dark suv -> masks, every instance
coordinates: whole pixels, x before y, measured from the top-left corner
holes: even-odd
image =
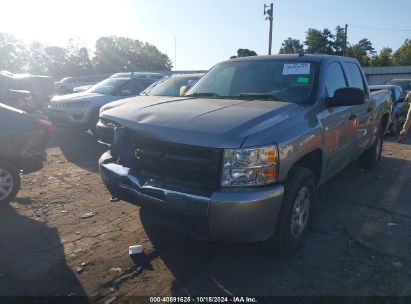
[[[48,139],[52,134],[53,130],[51,124],[41,116],[37,115],[32,115],[0,103],[0,203],[6,203],[13,199],[19,190],[20,184],[20,172],[29,173],[41,169],[46,156],[45,147]]]

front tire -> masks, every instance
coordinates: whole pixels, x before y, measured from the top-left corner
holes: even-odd
[[[316,188],[314,176],[310,170],[300,167],[294,167],[290,173],[285,185],[285,192],[282,205],[278,219],[276,233],[271,242],[281,254],[288,255],[300,249],[305,243],[308,236],[310,226],[315,209],[316,199]]]
[[[19,172],[13,165],[8,162],[0,160],[0,204],[9,203],[16,195],[20,187],[20,176]]]

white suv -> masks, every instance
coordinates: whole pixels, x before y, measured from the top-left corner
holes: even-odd
[[[88,76],[70,77],[66,77],[59,81],[54,83],[55,85],[55,89],[56,93],[61,94],[59,95],[72,93],[74,88],[77,87],[88,85],[93,85],[103,80],[109,76],[111,75],[94,75],[92,76]]]
[[[52,100],[47,110],[49,118],[55,125],[67,128],[74,128],[80,130],[91,130],[94,134],[99,115],[100,107],[110,102],[138,95],[147,87],[165,75],[159,73],[123,73],[116,74],[102,81],[83,92],[61,96],[55,96]]]

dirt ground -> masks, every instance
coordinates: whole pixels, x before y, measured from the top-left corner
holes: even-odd
[[[89,301],[116,303],[130,295],[167,296],[175,295],[254,296],[277,295],[339,295],[366,296],[383,295],[394,296],[411,294],[411,140],[401,146],[388,137],[379,169],[369,172],[360,170],[355,162],[319,189],[320,203],[306,247],[293,256],[284,257],[268,252],[263,244],[235,244],[199,242],[183,236],[163,227],[150,225],[140,219],[139,207],[123,202],[111,203],[98,173],[97,160],[104,150],[89,133],[71,134],[59,132],[48,149],[48,161],[42,171],[23,176],[21,190],[15,200],[8,205],[0,206],[0,295],[35,295],[48,296],[63,295],[86,296]],[[142,243],[146,252],[143,260],[132,260],[128,253],[128,246]]]

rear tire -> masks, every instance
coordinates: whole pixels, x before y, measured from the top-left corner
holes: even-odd
[[[19,171],[11,164],[9,162],[0,160],[0,204],[8,203],[13,200],[17,193],[20,187],[20,183],[21,183]]]
[[[308,236],[309,230],[314,212],[316,203],[316,186],[314,176],[310,170],[300,167],[294,167],[290,173],[285,185],[285,191],[282,206],[278,218],[275,236],[269,241],[271,246],[273,247],[283,255],[288,255],[293,253],[302,247],[305,243]]]
[[[372,145],[372,146],[362,153],[359,157],[359,164],[361,168],[366,169],[373,169],[377,167],[381,158],[383,146],[384,134],[384,127],[382,123],[378,132],[377,137]]]
[[[398,132],[400,125],[399,127],[400,122],[399,122],[398,118],[394,118],[394,119],[391,124],[389,129],[389,133],[394,135]]]

